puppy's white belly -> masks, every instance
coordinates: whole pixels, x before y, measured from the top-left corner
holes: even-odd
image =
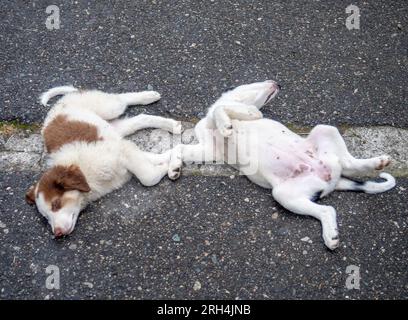
[[[291,179],[307,175],[314,175],[327,182],[331,177],[331,170],[324,162],[319,159],[312,148],[307,148],[306,144],[304,141],[296,148],[289,144],[285,145],[266,145],[261,155],[259,162],[260,168],[269,175],[272,175],[274,179],[278,183]]]
[[[317,155],[314,146],[278,122],[268,119],[261,119],[254,121],[246,121],[234,122],[235,133],[238,140],[238,144],[242,145],[245,139],[249,139],[246,144],[250,146],[249,153],[242,148],[238,148],[238,167],[250,180],[259,185],[268,188],[272,187],[287,180],[308,175],[314,175],[327,182],[331,179],[331,169]],[[252,172],[240,163],[247,163],[251,160],[251,167]],[[254,172],[254,168],[258,169]]]

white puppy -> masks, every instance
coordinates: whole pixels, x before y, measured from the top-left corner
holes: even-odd
[[[287,209],[297,214],[313,216],[321,221],[324,241],[328,248],[334,249],[339,245],[339,241],[335,209],[330,206],[320,205],[314,202],[335,190],[350,190],[377,193],[387,191],[395,186],[395,179],[385,172],[379,175],[386,181],[380,182],[355,182],[351,177],[365,174],[373,170],[381,170],[390,163],[390,158],[385,155],[368,159],[356,159],[348,151],[345,143],[339,132],[335,127],[324,125],[317,125],[306,138],[299,136],[280,123],[270,119],[263,119],[259,109],[273,98],[279,90],[279,86],[273,80],[240,86],[225,93],[211,106],[206,117],[196,125],[195,132],[200,144],[192,145],[179,145],[174,149],[170,167],[173,172],[181,172],[176,168],[181,167],[182,162],[225,161],[239,170],[255,183],[265,188],[272,189],[273,198]]]
[[[156,116],[142,114],[131,118],[117,119],[126,109],[128,105],[149,104],[160,99],[160,94],[153,91],[136,92],[119,94],[110,94],[99,91],[81,91],[69,86],[52,88],[41,96],[41,102],[45,105],[52,96],[63,95],[48,113],[41,131],[49,158],[50,167],[42,176],[39,181],[28,190],[26,198],[29,203],[36,204],[39,211],[48,221],[55,236],[69,235],[74,229],[79,213],[89,203],[122,186],[134,174],[144,186],[154,186],[168,173],[171,151],[161,154],[143,152],[133,143],[122,138],[141,129],[150,127],[163,129],[177,134],[181,133],[181,124],[177,121]]]

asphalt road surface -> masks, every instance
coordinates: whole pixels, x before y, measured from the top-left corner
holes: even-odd
[[[321,224],[312,218],[298,216],[288,212],[274,202],[269,191],[256,186],[244,177],[183,177],[175,183],[165,178],[157,187],[145,188],[134,179],[125,187],[92,204],[80,217],[74,233],[68,237],[55,240],[47,224],[34,209],[25,203],[23,194],[34,178],[32,173],[4,174],[0,179],[0,206],[7,209],[1,215],[0,244],[1,273],[0,278],[0,298],[112,298],[161,299],[165,298],[238,299],[291,299],[334,298],[407,299],[408,277],[406,199],[407,179],[398,179],[398,187],[387,193],[376,195],[352,193],[334,193],[321,202],[335,206],[338,212],[341,246],[333,252],[327,250],[321,238]],[[360,289],[346,289],[347,266],[360,267]],[[60,274],[60,290],[48,290],[46,267],[58,266]]]
[[[169,116],[182,120],[189,120],[202,117],[209,106],[226,88],[250,82],[271,79],[277,80],[284,89],[270,107],[264,109],[265,114],[285,123],[312,125],[318,123],[372,125],[386,124],[403,127],[408,127],[408,116],[406,111],[407,45],[407,29],[408,11],[406,1],[354,1],[361,13],[360,30],[347,30],[345,22],[348,15],[345,10],[351,1],[302,1],[236,0],[224,1],[200,0],[164,1],[154,0],[126,1],[53,1],[60,9],[60,30],[48,30],[46,25],[48,1],[7,1],[0,7],[0,82],[1,120],[17,120],[23,122],[41,122],[48,109],[37,104],[37,97],[43,91],[57,85],[70,84],[83,88],[97,88],[113,92],[140,90],[153,87],[163,95],[162,101],[148,108],[149,113]]]

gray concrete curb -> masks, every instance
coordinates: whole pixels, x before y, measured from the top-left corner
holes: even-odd
[[[389,127],[353,127],[345,130],[343,134],[350,151],[355,157],[366,158],[383,154],[387,154],[391,156],[393,160],[391,166],[386,171],[398,177],[404,177],[408,176],[408,130],[404,129]],[[42,136],[38,133],[28,133],[21,131],[7,137],[0,134],[0,171],[6,172],[21,171],[30,171],[39,172],[45,168],[45,154],[43,153]],[[172,135],[162,130],[143,130],[130,137],[142,150],[159,153],[164,151],[181,142],[187,144],[193,144],[197,143],[193,130],[194,124],[186,122],[182,124],[185,129],[182,135]],[[211,164],[195,165],[186,165],[183,169],[183,175],[231,176],[236,175],[239,173],[227,165],[217,164]],[[307,134],[307,132],[297,132],[301,134]]]

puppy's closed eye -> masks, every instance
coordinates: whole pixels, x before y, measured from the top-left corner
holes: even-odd
[[[51,204],[51,210],[54,211],[59,211],[57,210],[61,209],[61,201],[58,197],[58,199],[53,200]]]

